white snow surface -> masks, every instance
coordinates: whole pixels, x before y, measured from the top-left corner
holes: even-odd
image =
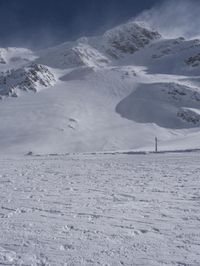
[[[181,38],[166,40],[158,33],[133,22],[129,22],[108,31],[101,36],[85,38],[81,38],[74,42],[68,42],[55,47],[36,52],[20,48],[0,49],[0,99],[0,115],[1,119],[0,128],[0,153],[7,154],[24,154],[30,151],[36,154],[103,151],[116,150],[153,150],[155,136],[159,139],[159,149],[193,149],[200,148],[200,136],[199,132],[200,124],[200,64],[199,57],[200,41]]]
[[[15,68],[16,69],[25,65],[29,62],[30,62],[36,59],[37,57],[34,52],[29,49],[23,48],[7,47],[9,48],[0,48],[0,71],[3,71]]]
[[[136,266],[199,266],[200,256],[200,214],[199,153],[186,153],[182,154],[128,155],[79,155],[34,157],[30,156],[19,157],[0,157],[0,265],[26,266],[66,266],[71,265]]]

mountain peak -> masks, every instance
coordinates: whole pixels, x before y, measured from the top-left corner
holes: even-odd
[[[200,128],[200,104],[199,81],[200,57],[199,52],[200,44],[198,40],[172,39],[162,38],[160,34],[141,23],[130,21],[107,31],[102,36],[86,37],[37,52],[15,48],[0,49],[0,57],[3,61],[0,65],[0,107],[2,122],[0,126],[0,135],[4,136],[0,141],[1,151],[10,147],[10,141],[15,140],[11,150],[20,150],[24,153],[30,150],[35,153],[70,152],[128,149],[138,149],[142,147],[149,147],[156,136],[166,143],[171,143],[177,140],[184,144],[176,134],[178,128],[179,132],[192,140],[194,136],[190,133],[194,132],[195,128]],[[21,136],[26,136],[22,140]]]
[[[133,53],[141,48],[142,48],[149,44],[150,42],[155,40],[161,38],[161,36],[157,31],[153,31],[144,27],[139,23],[133,22],[135,21],[130,21],[130,22],[120,25],[112,29],[107,31],[104,35],[104,37],[111,46],[119,51],[127,53]]]

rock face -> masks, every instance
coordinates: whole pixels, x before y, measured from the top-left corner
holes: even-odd
[[[32,64],[32,65],[22,68],[15,70],[11,70],[4,72],[1,73],[0,78],[0,96],[8,96],[17,97],[19,92],[26,91],[32,91],[36,92],[39,88],[51,86],[56,83],[54,82],[56,81],[54,76],[47,67],[40,65],[36,64]]]
[[[200,53],[198,53],[198,54],[189,58],[185,61],[186,64],[192,66],[192,67],[196,67],[200,66]]]
[[[128,53],[132,54],[142,48],[149,44],[153,41],[160,38],[161,36],[158,32],[149,30],[145,28],[134,22],[130,22],[130,23],[125,24],[106,32],[103,37],[104,37],[108,45],[108,49],[107,50],[108,54],[112,55],[117,53],[118,57],[120,53]]]

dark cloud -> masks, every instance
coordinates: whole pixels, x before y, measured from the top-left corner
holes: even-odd
[[[89,35],[101,33],[103,31],[107,28],[114,26],[138,14],[144,10],[152,7],[156,3],[161,2],[161,0],[77,0],[0,0],[0,46],[19,46],[39,48],[53,45],[72,38],[73,39],[85,35]]]

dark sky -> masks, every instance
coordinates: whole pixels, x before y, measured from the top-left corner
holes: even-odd
[[[0,0],[0,46],[19,46],[35,48],[36,49],[54,45],[58,43],[79,37],[83,35],[89,35],[101,33],[105,29],[116,25],[133,17],[145,9],[151,8],[154,4],[162,2],[162,0]]]

